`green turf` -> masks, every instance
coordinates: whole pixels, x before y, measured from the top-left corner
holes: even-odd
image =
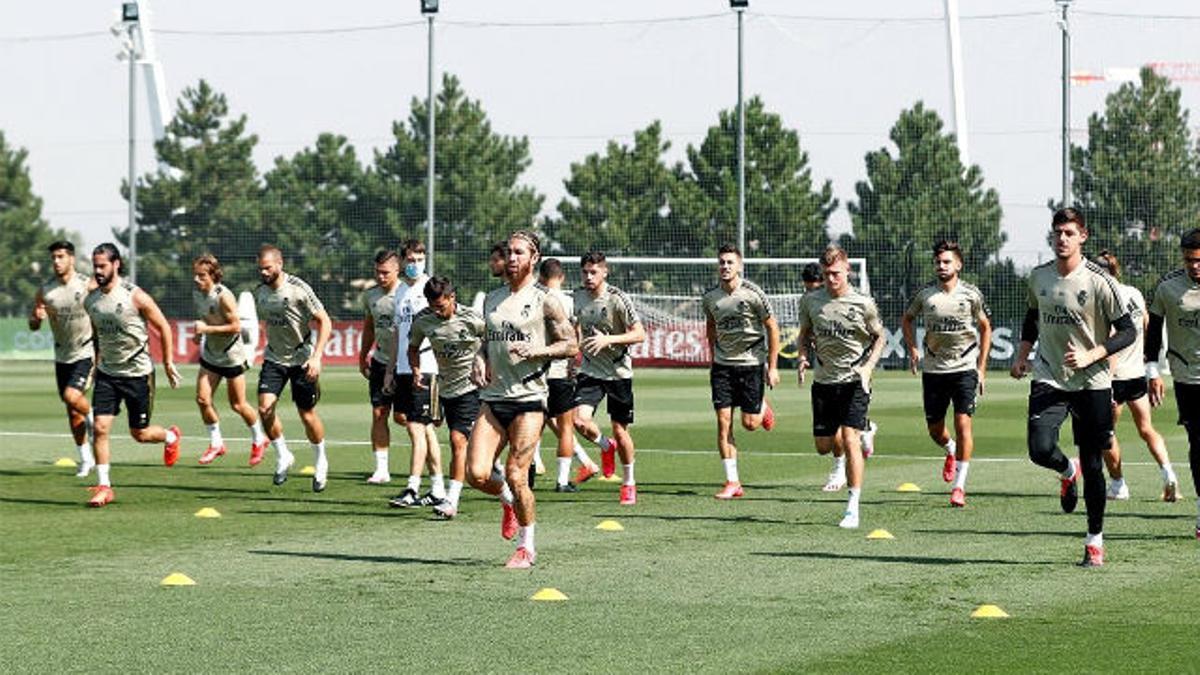
[[[878,457],[868,464],[861,531],[836,528],[845,497],[819,491],[829,463],[810,451],[808,395],[789,378],[773,398],[780,421],[774,432],[739,433],[746,499],[726,504],[710,498],[722,481],[704,371],[644,371],[637,380],[640,504],[618,507],[615,484],[592,481],[578,495],[558,495],[539,485],[538,567],[526,573],[501,568],[513,545],[499,539],[496,503],[468,490],[457,521],[435,522],[425,512],[389,510],[384,501],[399,489],[362,484],[370,466],[364,380],[348,369],[325,374],[321,414],[333,443],[330,489],[314,496],[300,475],[278,489],[270,485],[270,464],[248,469],[246,442],[209,468],[195,465],[204,444],[189,390],[160,392],[154,421],[181,424],[186,435],[183,461],[171,470],[160,466],[160,447],[139,447],[124,437],[114,444],[117,502],[103,510],[86,510],[84,484],[50,462],[73,453],[66,432],[49,364],[0,364],[0,370],[0,580],[0,661],[7,671],[459,671],[884,671],[888,672],[1194,670],[1194,639],[1200,619],[1190,608],[1200,589],[1191,497],[1173,505],[1157,502],[1158,475],[1127,422],[1121,427],[1134,499],[1111,506],[1106,534],[1110,564],[1096,571],[1073,567],[1082,550],[1083,516],[1059,513],[1054,476],[1024,460],[1023,409],[1026,386],[994,372],[977,418],[977,461],[972,464],[968,509],[948,509],[936,450],[924,436],[918,380],[895,372],[881,376],[871,415],[881,426]],[[1188,490],[1185,443],[1169,404],[1157,417]],[[1013,616],[1006,620],[971,620],[968,613],[981,603],[997,603]],[[299,459],[309,458],[293,411],[283,417]],[[165,589],[157,582],[175,570],[195,578],[196,587]],[[559,588],[570,601],[540,604],[527,598],[542,587]],[[621,521],[626,531],[611,534],[593,528],[607,517]],[[208,521],[191,515],[202,506],[216,507],[225,517]],[[874,527],[892,531],[895,541],[866,541]],[[226,437],[245,436],[230,414],[225,414]],[[392,460],[395,474],[408,453],[396,440]],[[922,485],[920,495],[894,492],[906,480]]]

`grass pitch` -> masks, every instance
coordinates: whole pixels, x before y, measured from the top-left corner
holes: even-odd
[[[49,364],[1,363],[0,403],[0,661],[8,672],[121,671],[586,671],[877,671],[1194,671],[1198,615],[1190,610],[1200,584],[1185,440],[1170,403],[1156,416],[1184,484],[1185,499],[1174,505],[1158,502],[1159,475],[1126,419],[1119,429],[1134,499],[1109,505],[1106,568],[1078,570],[1085,518],[1059,513],[1056,478],[1024,459],[1024,404],[1027,386],[994,372],[976,418],[977,449],[968,484],[968,508],[951,510],[936,448],[925,438],[918,379],[897,372],[880,375],[871,416],[879,423],[878,456],[868,463],[860,531],[837,529],[845,497],[819,491],[829,464],[811,451],[808,391],[797,389],[790,373],[772,399],[780,419],[774,432],[738,433],[746,498],[729,504],[711,499],[722,481],[705,371],[641,371],[636,378],[639,505],[618,507],[616,484],[591,481],[577,495],[554,494],[549,475],[538,481],[538,566],[526,573],[501,568],[513,546],[499,538],[496,502],[468,489],[455,522],[433,522],[425,511],[388,509],[385,500],[403,486],[374,487],[362,483],[371,467],[365,381],[351,369],[326,371],[320,411],[327,424],[332,469],[329,490],[315,496],[302,475],[275,489],[269,480],[273,458],[250,470],[245,430],[231,413],[222,411],[231,453],[207,468],[194,462],[207,443],[188,388],[160,392],[154,420],[184,428],[184,457],[173,469],[160,466],[161,447],[114,442],[115,503],[99,511],[84,508],[87,484],[51,462],[73,454]],[[293,411],[286,412],[285,427],[301,465],[312,461]],[[408,451],[399,429],[393,431],[392,473],[403,477]],[[969,619],[971,610],[983,603],[999,604],[1011,619]],[[195,587],[161,588],[158,581],[175,571],[196,579]],[[548,586],[567,594],[567,602],[532,602],[528,597]],[[616,533],[593,529],[602,519],[617,519],[626,529]],[[864,536],[875,527],[890,530],[895,540],[869,541]],[[208,505],[222,512],[221,519],[195,519],[193,512]],[[922,493],[896,493],[898,483],[920,484]]]

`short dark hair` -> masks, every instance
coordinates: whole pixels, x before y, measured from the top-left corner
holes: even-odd
[[[491,248],[489,255],[489,257],[498,253],[504,256],[507,256],[508,248],[507,240],[494,243]]]
[[[803,282],[810,283],[821,282],[823,279],[820,269],[820,264],[813,262],[811,262],[804,265],[801,274]]]
[[[721,245],[718,251],[718,257],[723,254],[731,253],[736,254],[740,258],[742,257],[742,253],[736,245],[731,243],[726,243]]]
[[[400,248],[399,254],[406,257],[410,253],[426,253],[426,249],[423,242],[415,238],[413,239],[409,239],[403,242]]]
[[[117,264],[119,270],[123,271],[123,264],[121,255],[119,250],[112,242],[104,242],[93,249],[92,256],[104,254],[109,261]]]
[[[222,281],[223,273],[219,260],[211,253],[205,253],[195,258],[192,264],[193,268],[200,267],[204,267],[209,275],[213,278],[214,282],[219,283]]]
[[[47,247],[47,251],[52,253],[59,250],[66,250],[71,255],[75,254],[75,245],[69,241],[63,240],[59,240],[52,243]]]
[[[384,263],[390,260],[396,260],[399,265],[399,255],[396,251],[389,249],[385,249],[377,252],[374,258],[374,263],[377,265]]]
[[[565,275],[561,262],[556,258],[547,258],[541,262],[539,269],[539,275],[542,280],[564,277]]]
[[[1075,223],[1079,226],[1080,230],[1086,232],[1088,229],[1083,214],[1074,208],[1062,208],[1055,212],[1052,219],[1052,228],[1068,223]]]
[[[1106,249],[1101,251],[1093,258],[1093,262],[1100,267],[1110,275],[1115,278],[1119,278],[1121,269],[1119,262],[1115,255]]]
[[[948,240],[944,239],[937,242],[933,248],[933,255],[936,257],[945,252],[951,252],[958,258],[960,262],[963,260],[962,250],[958,242],[954,240]]]
[[[259,248],[258,256],[259,260],[268,255],[272,255],[278,257],[282,263],[283,259],[283,255],[281,249],[272,244],[264,244]]]
[[[1200,249],[1200,228],[1194,228],[1181,235],[1180,244],[1181,248],[1191,250],[1195,250]]]
[[[604,252],[597,250],[591,250],[581,256],[580,262],[581,266],[592,264],[606,264],[606,256]]]
[[[446,276],[434,276],[427,280],[423,290],[423,295],[430,304],[442,298],[455,294],[456,290],[452,282]]]
[[[821,266],[826,268],[834,264],[839,261],[844,261],[848,262],[848,257],[845,251],[835,244],[829,244],[824,251],[821,257]]]

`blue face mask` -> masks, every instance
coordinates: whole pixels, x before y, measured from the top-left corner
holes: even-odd
[[[423,263],[410,262],[405,265],[404,272],[406,276],[411,279],[416,279],[423,273],[424,267]]]

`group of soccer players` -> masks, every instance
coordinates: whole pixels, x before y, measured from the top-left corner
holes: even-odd
[[[557,436],[556,491],[572,492],[598,472],[610,477],[622,463],[621,505],[636,505],[632,347],[645,339],[645,329],[629,296],[607,282],[608,266],[603,252],[591,251],[580,259],[582,286],[569,296],[560,289],[565,275],[560,260],[542,259],[540,239],[533,232],[518,231],[493,247],[489,266],[500,285],[485,296],[482,314],[460,303],[449,278],[424,274],[425,249],[416,239],[374,257],[376,286],[366,291],[359,368],[368,382],[375,467],[368,483],[389,483],[390,417],[406,428],[413,449],[407,486],[389,504],[398,507],[431,507],[438,518],[455,518],[464,483],[500,499],[502,536],[517,541],[509,568],[534,565],[536,512],[532,483],[546,426]],[[1177,500],[1180,488],[1160,434],[1152,427],[1150,409],[1163,401],[1164,386],[1157,364],[1164,328],[1180,417],[1188,433],[1193,482],[1200,491],[1200,229],[1182,236],[1184,267],[1163,277],[1148,308],[1136,289],[1119,284],[1120,263],[1107,251],[1091,261],[1082,254],[1089,230],[1079,212],[1063,208],[1052,219],[1055,260],[1032,270],[1020,346],[1010,374],[1018,379],[1032,372],[1027,434],[1030,459],[1059,473],[1062,510],[1075,510],[1081,478],[1087,514],[1084,566],[1104,564],[1103,521],[1106,499],[1129,498],[1112,426],[1122,407],[1129,407],[1138,430],[1162,470],[1164,500]],[[49,318],[54,335],[57,381],[80,457],[79,477],[98,471],[89,506],[112,503],[109,437],[112,422],[124,403],[135,441],[164,444],[164,464],[171,466],[179,459],[180,430],[150,425],[155,387],[147,327],[157,331],[170,386],[179,386],[170,328],[152,297],[122,277],[122,256],[111,243],[93,250],[91,280],[76,271],[73,245],[59,241],[49,247],[55,276],[38,291],[30,317],[32,330]],[[222,281],[220,261],[203,254],[193,264],[196,339],[202,346],[196,398],[210,441],[198,462],[208,464],[227,452],[212,397],[224,378],[230,405],[251,431],[251,467],[261,462],[268,444],[276,450],[275,485],[284,483],[295,461],[275,410],[287,385],[314,455],[313,492],[326,489],[329,465],[318,406],[322,355],[333,325],[319,298],[305,281],[283,271],[283,252],[267,244],[257,255],[260,280],[252,296],[267,333],[256,408],[245,400],[245,375],[253,356],[244,346],[236,299]],[[853,285],[846,252],[831,245],[805,277],[815,283],[799,302],[798,381],[811,369],[814,448],[835,458],[826,491],[849,490],[840,527],[857,528],[865,459],[871,453],[871,380],[886,340],[875,302]],[[932,252],[936,281],[915,293],[901,320],[912,372],[921,371],[928,436],[945,451],[942,477],[952,484],[950,505],[964,507],[977,397],[984,389],[991,331],[986,302],[977,288],[961,280],[962,252],[954,241],[941,241]],[[712,356],[710,383],[725,484],[714,496],[725,501],[743,497],[733,430],[734,407],[744,430],[773,429],[776,415],[764,395],[779,384],[780,329],[765,292],[742,275],[742,253],[728,244],[717,253],[718,284],[701,297]],[[1070,413],[1079,459],[1070,459],[1057,445],[1058,430]],[[447,490],[435,428],[444,422],[449,430],[451,457]],[[576,432],[600,449],[601,465],[596,467],[578,441]],[[596,423],[595,413],[605,398],[611,427],[607,436]],[[430,490],[419,494],[424,470],[429,469]],[[953,403],[953,436],[944,419]],[[84,392],[95,377],[91,403]],[[1106,487],[1104,465],[1114,481]],[[572,461],[580,465],[572,483]]]

